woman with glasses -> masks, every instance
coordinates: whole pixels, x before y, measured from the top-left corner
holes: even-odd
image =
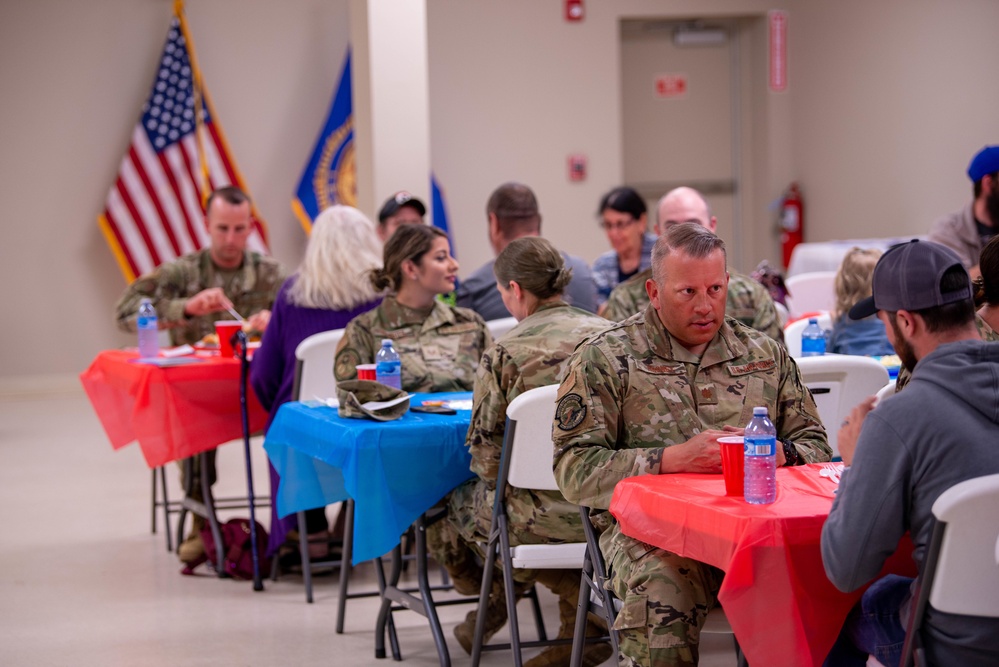
[[[651,266],[651,253],[656,237],[647,231],[647,208],[643,198],[633,189],[625,186],[613,189],[602,198],[599,209],[601,224],[613,249],[597,258],[591,268],[598,292],[598,303],[602,307],[615,286],[641,271]]]

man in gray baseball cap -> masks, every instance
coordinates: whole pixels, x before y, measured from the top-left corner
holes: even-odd
[[[890,341],[912,377],[904,392],[885,399],[875,410],[873,396],[858,405],[840,426],[838,444],[846,469],[821,539],[822,560],[829,579],[842,591],[854,591],[876,578],[906,531],[911,533],[918,576],[916,580],[891,574],[874,581],[848,619],[826,664],[863,666],[872,654],[884,664],[898,664],[910,621],[911,598],[919,580],[927,575],[926,563],[934,519],[931,506],[942,493],[961,481],[999,472],[999,345],[983,342],[977,332],[969,273],[953,250],[931,242],[914,241],[892,248],[880,258],[873,275],[873,296],[856,304],[848,314],[855,320],[875,313],[885,324]],[[919,630],[928,664],[979,666],[999,664],[999,619],[949,614],[930,608]]]

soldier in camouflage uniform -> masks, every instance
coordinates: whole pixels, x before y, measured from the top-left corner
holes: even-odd
[[[135,333],[138,308],[142,298],[150,298],[156,310],[159,328],[168,328],[173,345],[192,344],[215,332],[214,321],[232,319],[226,308],[232,308],[245,317],[252,328],[262,333],[270,319],[270,311],[285,274],[277,261],[246,249],[247,239],[252,230],[251,205],[248,197],[239,189],[228,185],[212,193],[206,204],[206,225],[211,241],[209,248],[180,257],[174,262],[163,264],[135,281],[128,287],[116,306],[116,321],[121,329]],[[190,498],[201,502],[200,457],[193,457],[180,463],[182,484]],[[204,520],[195,514],[191,534],[178,548],[179,558],[187,564],[198,560],[205,551],[199,533]],[[215,450],[207,453],[209,483],[215,483]],[[191,479],[185,479],[183,472],[186,466],[192,469]]]
[[[562,294],[572,277],[572,270],[566,267],[560,253],[547,241],[537,236],[513,240],[499,255],[493,267],[504,304],[520,323],[485,352],[476,373],[472,418],[467,439],[472,455],[471,469],[478,475],[450,492],[448,522],[443,522],[433,547],[435,558],[456,571],[456,582],[463,576],[473,576],[467,584],[477,592],[482,568],[474,564],[473,550],[482,558],[480,546],[489,540],[493,503],[505,431],[507,405],[526,390],[557,383],[568,357],[581,340],[611,325],[608,321],[563,302]],[[556,491],[530,490],[508,487],[506,493],[511,545],[585,541],[577,508]],[[520,585],[539,580],[559,596],[561,623],[559,638],[572,638],[581,572],[577,570],[514,571]],[[490,636],[505,623],[507,616],[500,571],[495,572],[493,594],[487,609],[487,631]],[[528,667],[547,665],[568,665],[571,645],[550,647],[526,663]],[[471,651],[475,617],[474,612],[454,631],[463,647]],[[608,645],[589,645],[583,663],[590,665],[601,664],[611,654]]]
[[[621,640],[621,665],[697,665],[700,627],[713,605],[724,573],[713,567],[646,544],[623,534],[607,510],[616,482],[632,475],[684,472],[721,473],[719,436],[741,433],[755,406],[767,406],[782,441],[777,448],[777,465],[830,460],[831,451],[812,396],[802,383],[796,364],[776,341],[724,315],[726,278],[724,243],[701,225],[686,223],[669,228],[653,251],[654,287],[649,308],[581,344],[571,358],[559,390],[553,430],[556,479],[567,500],[591,507],[610,574],[608,587],[624,603],[615,623]]]
[[[493,341],[481,317],[471,310],[446,305],[435,297],[453,291],[458,265],[451,255],[446,235],[439,229],[424,225],[401,225],[389,240],[384,249],[384,267],[372,275],[372,282],[378,290],[391,290],[378,307],[353,319],[348,325],[336,351],[334,373],[338,381],[357,379],[356,365],[373,363],[383,339],[391,339],[402,361],[402,389],[411,392],[469,391],[473,388],[476,367],[483,352]]]
[[[783,332],[773,300],[764,286],[750,277],[730,270],[726,314],[778,341],[783,342]],[[707,204],[699,192],[690,188],[682,187],[673,190],[662,197],[657,207],[657,217],[654,229],[657,235],[669,227],[682,222],[695,222],[715,233],[718,219],[711,215]],[[653,276],[650,267],[617,286],[612,292],[601,315],[612,321],[621,321],[645,309],[650,301],[645,287],[646,281]]]

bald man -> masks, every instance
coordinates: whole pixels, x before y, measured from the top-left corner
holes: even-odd
[[[773,301],[765,287],[755,280],[730,269],[730,276],[726,306],[726,314],[778,341],[784,341],[779,317]],[[654,228],[656,235],[662,235],[669,227],[686,222],[694,222],[716,234],[717,220],[711,213],[706,201],[698,191],[688,187],[679,187],[669,192],[659,200]],[[637,313],[644,311],[650,300],[645,288],[646,282],[653,272],[649,269],[640,273],[614,288],[601,315],[612,321],[621,321]]]

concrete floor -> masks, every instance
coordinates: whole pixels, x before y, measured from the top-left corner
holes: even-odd
[[[22,396],[0,395],[0,595],[0,665],[148,666],[247,665],[387,665],[374,658],[373,626],[378,602],[373,597],[348,602],[345,634],[335,635],[336,577],[322,577],[315,581],[315,604],[305,604],[301,577],[288,575],[277,582],[266,581],[264,592],[254,592],[249,583],[207,576],[182,576],[176,556],[166,551],[163,527],[157,535],[150,534],[150,473],[136,444],[114,452],[82,391]],[[403,611],[395,615],[405,664],[414,667],[440,664],[425,619]],[[239,442],[220,447],[218,496],[245,493],[242,448]],[[731,636],[704,636],[700,663],[706,667],[735,665]],[[455,666],[471,662],[451,634],[452,627],[464,618],[468,605],[442,607],[441,617]],[[266,491],[266,459],[258,438],[252,447],[257,492]],[[556,634],[558,622],[555,599],[544,589],[541,593],[549,634]],[[364,566],[351,584],[358,588],[374,586],[373,569]],[[486,654],[483,665],[512,665],[509,652]],[[171,496],[179,497],[175,468],[169,470]],[[523,623],[525,638],[534,637],[527,623]],[[246,509],[229,513],[246,516]]]

